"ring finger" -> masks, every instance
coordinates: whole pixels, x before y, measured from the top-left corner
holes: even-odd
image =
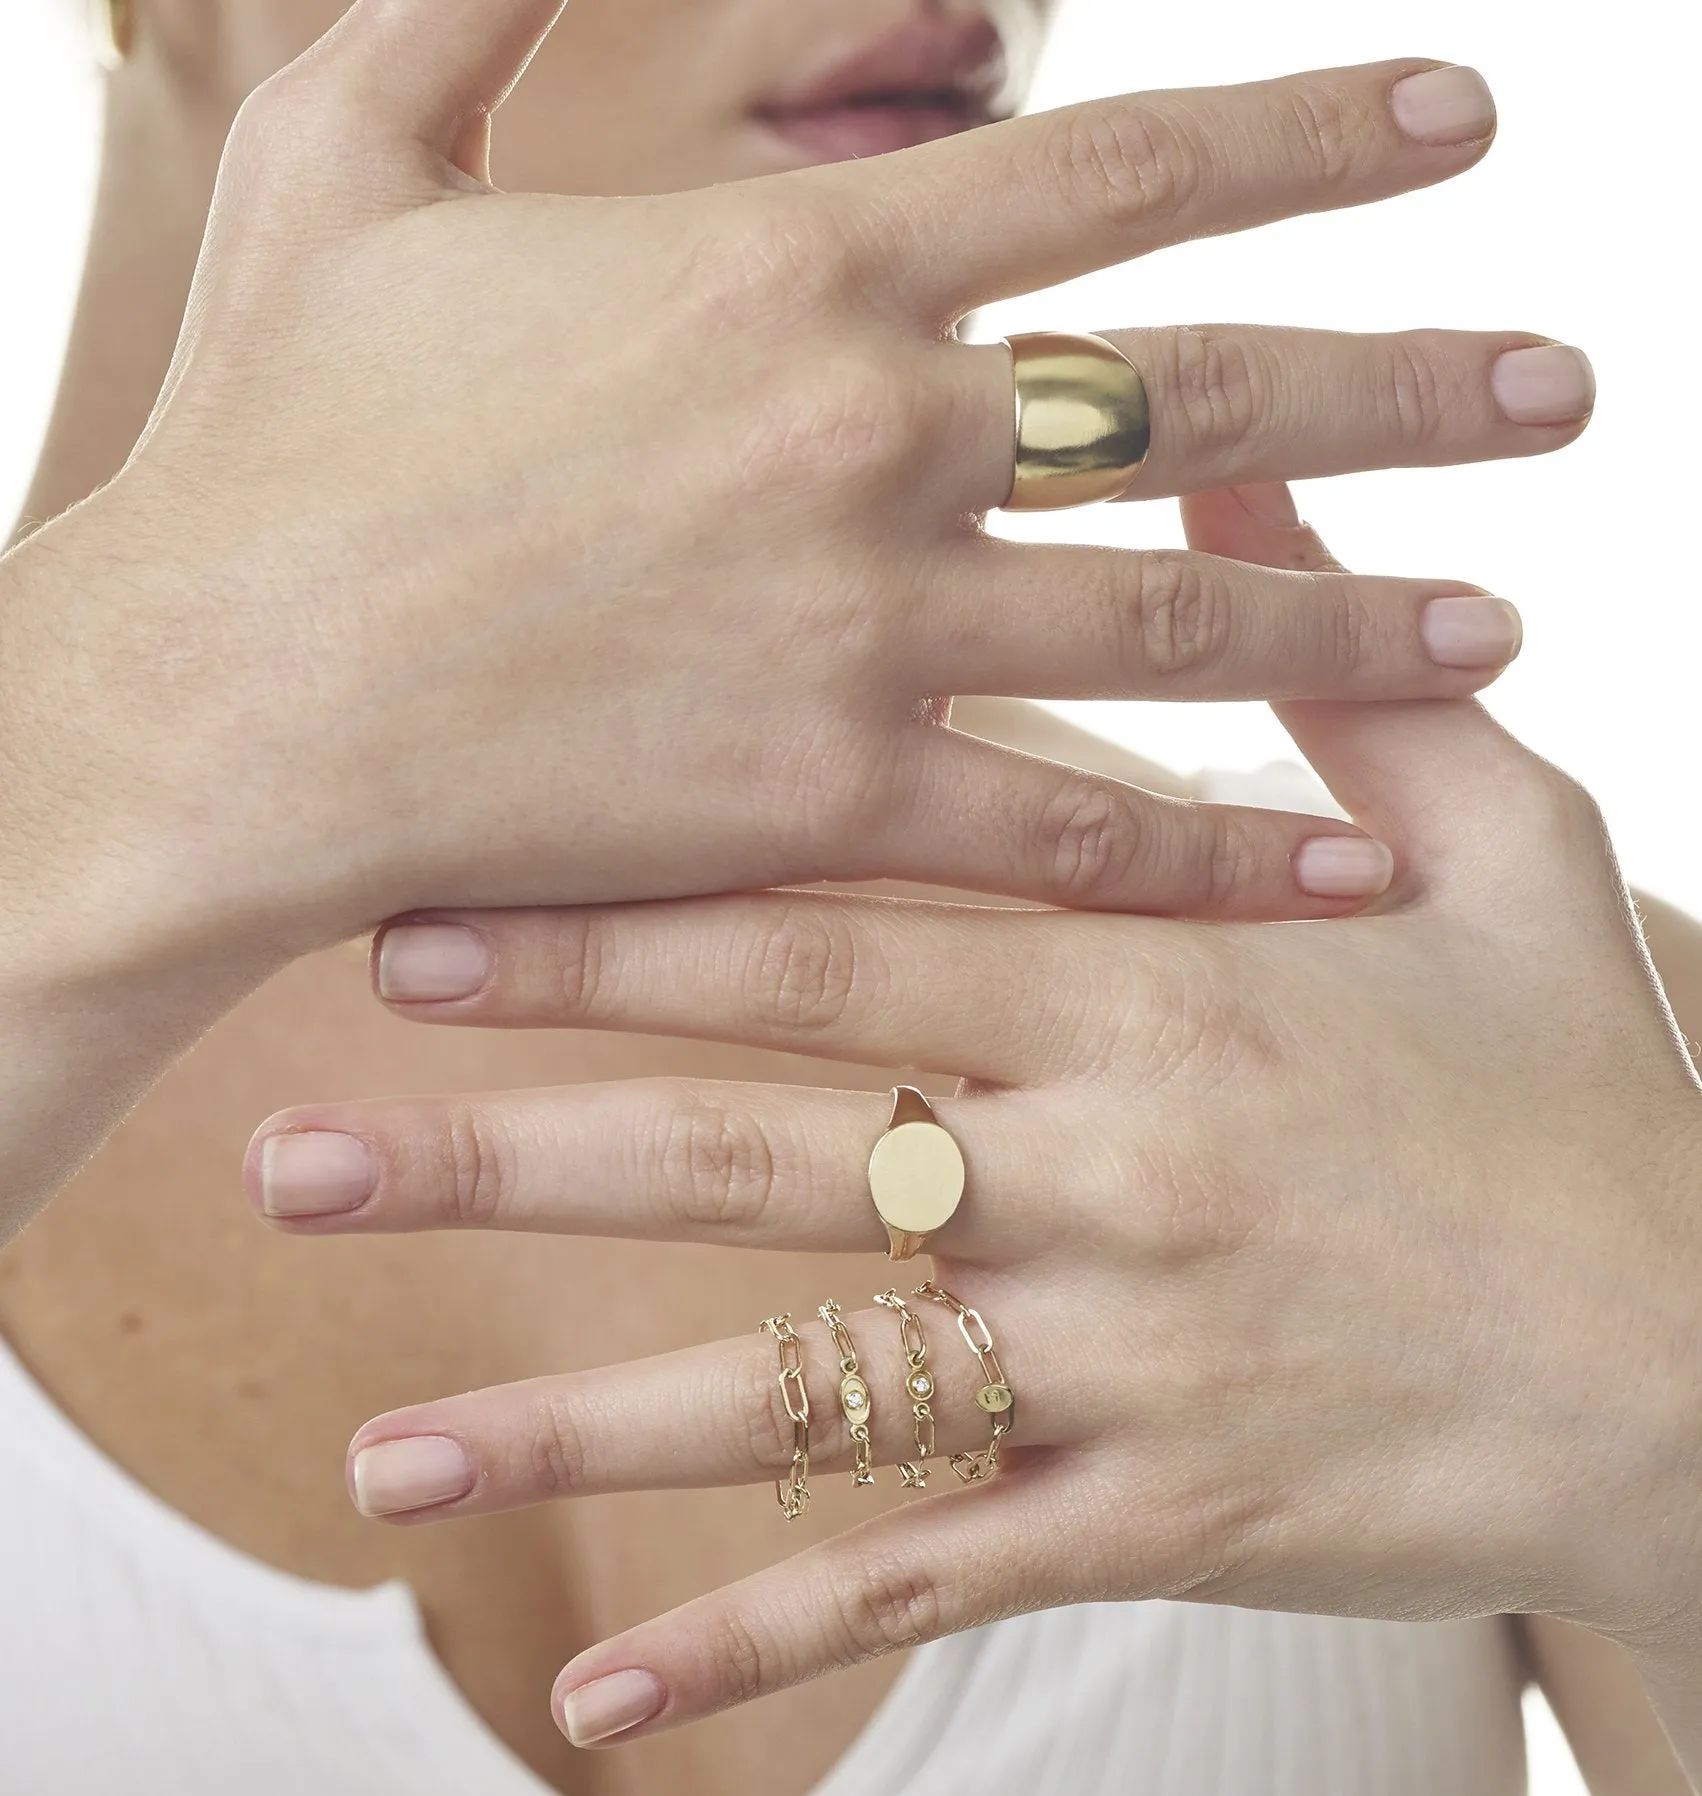
[[[1237,485],[1399,467],[1450,465],[1547,453],[1575,440],[1588,421],[1596,397],[1592,366],[1580,351],[1525,333],[1478,333],[1429,330],[1367,335],[1235,325],[1104,332],[1135,365],[1147,388],[1152,431],[1150,452],[1127,498],[1161,498]],[[973,444],[971,502],[978,510],[999,507],[1010,494],[1012,361],[1002,345],[972,345],[952,350],[959,387],[958,442]]]
[[[642,1490],[731,1486],[784,1478],[793,1462],[794,1435],[773,1341],[753,1328],[751,1335],[603,1368],[500,1386],[394,1411],[363,1426],[349,1446],[350,1494],[363,1514],[407,1521],[428,1521],[507,1510],[565,1497]],[[923,1275],[909,1272],[894,1282],[923,1323],[935,1456],[982,1449],[989,1443],[989,1416],[975,1400],[986,1379],[947,1311],[909,1294]],[[872,1306],[843,1314],[869,1394],[868,1426],[877,1467],[918,1460],[914,1415],[898,1315]],[[1019,1438],[1024,1447],[1066,1445],[1081,1437],[1086,1421],[1065,1377],[1054,1387],[1043,1370],[1045,1354],[1029,1355],[997,1296],[979,1295],[1020,1408]],[[846,1472],[854,1463],[855,1445],[839,1405],[840,1357],[822,1320],[794,1316],[810,1409],[810,1473]]]

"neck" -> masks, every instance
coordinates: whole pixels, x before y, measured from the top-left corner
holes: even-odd
[[[229,119],[190,105],[163,106],[140,90],[145,72],[127,67],[109,82],[106,134],[92,231],[61,381],[18,531],[20,537],[82,500],[120,470],[148,419],[175,348]]]

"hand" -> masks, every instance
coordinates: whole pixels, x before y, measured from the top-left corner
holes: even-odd
[[[142,936],[130,958],[193,963],[259,946],[271,964],[412,907],[604,900],[889,874],[1096,907],[1235,916],[1333,915],[1381,886],[1387,862],[1372,850],[1322,876],[1299,848],[1340,824],[1177,805],[976,743],[941,727],[951,692],[1201,697],[1459,695],[1489,680],[1517,646],[1511,615],[1490,604],[1464,653],[1424,629],[1473,592],[1457,582],[1278,576],[1202,557],[994,543],[975,524],[1010,482],[1010,369],[1001,349],[957,344],[950,326],[980,303],[1187,239],[1439,182],[1477,161],[1494,127],[1476,77],[1406,61],[1227,90],[1105,101],[896,156],[679,196],[596,200],[496,194],[484,180],[487,119],[547,28],[558,0],[364,0],[312,52],[254,94],[233,130],[181,344],[152,422],[118,482],[25,549],[39,575],[6,608],[4,758],[25,772],[6,800],[40,853],[28,913],[89,911],[104,933]],[[1591,402],[1581,358],[1516,334],[1351,337],[1220,327],[1124,334],[1152,384],[1158,446],[1140,489],[1155,497],[1252,477],[1533,453],[1575,437]],[[1531,370],[1571,383],[1532,406]]]
[[[1157,1595],[1405,1619],[1548,1611],[1630,1637],[1694,1601],[1702,1552],[1695,1521],[1699,1254],[1686,1154],[1698,1130],[1697,1083],[1659,995],[1595,812],[1579,789],[1509,740],[1474,704],[1312,707],[1291,716],[1320,771],[1402,854],[1399,884],[1378,913],[1319,928],[1218,926],[779,893],[625,908],[432,919],[422,945],[460,928],[487,961],[460,1000],[406,1008],[427,1023],[669,1032],[969,1076],[964,1095],[937,1108],[967,1154],[970,1192],[935,1240],[938,1282],[980,1309],[1017,1395],[1016,1425],[998,1478],[885,1516],[587,1651],[558,1681],[563,1726],[585,1739],[588,1684],[619,1671],[634,1725],[682,1723],[861,1657],[1038,1606]],[[272,1119],[249,1166],[256,1194],[295,1233],[486,1226],[853,1252],[884,1244],[863,1180],[886,1105],[860,1094],[660,1081],[522,1094],[313,1107]],[[772,1343],[753,1334],[678,1354],[425,1404],[375,1420],[353,1442],[353,1485],[366,1510],[424,1522],[585,1493],[773,1479],[791,1453]],[[941,1453],[985,1445],[978,1370],[945,1313],[926,1306]],[[872,1389],[877,1460],[911,1456],[894,1319],[867,1309],[848,1318]],[[1192,507],[1196,539],[1279,563],[1325,559],[1308,531],[1272,529],[1218,497]],[[834,1396],[838,1362],[819,1325],[802,1325],[817,1476],[851,1463]],[[400,963],[423,942],[403,923],[379,950]]]

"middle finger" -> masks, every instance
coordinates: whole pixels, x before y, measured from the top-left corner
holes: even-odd
[[[264,1216],[298,1231],[367,1233],[472,1228],[689,1242],[786,1251],[885,1252],[888,1238],[870,1199],[868,1160],[893,1108],[890,1096],[733,1082],[650,1079],[446,1098],[408,1098],[298,1107],[266,1121],[247,1160],[247,1181]],[[965,1156],[967,1194],[955,1214],[930,1236],[930,1250],[992,1264],[1034,1252],[1033,1215],[1067,1200],[1053,1187],[1071,1143],[1009,1093],[996,1102],[940,1099],[934,1108]]]

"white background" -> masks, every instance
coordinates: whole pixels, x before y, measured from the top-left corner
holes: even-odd
[[[1359,329],[1435,326],[1533,329],[1586,347],[1601,376],[1600,412],[1584,443],[1554,459],[1495,467],[1368,476],[1301,489],[1302,506],[1348,564],[1379,572],[1460,576],[1514,598],[1527,618],[1527,651],[1491,701],[1501,716],[1540,749],[1582,776],[1603,803],[1633,879],[1660,894],[1702,910],[1702,853],[1683,786],[1695,756],[1686,728],[1702,631],[1683,523],[1695,506],[1698,384],[1689,364],[1696,294],[1687,254],[1697,219],[1692,189],[1696,34],[1690,7],[1635,0],[1588,11],[1478,0],[1165,1],[1070,0],[1036,98],[1045,105],[1108,89],[1216,82],[1409,53],[1471,62],[1487,73],[1501,102],[1502,136],[1487,164],[1454,184],[1363,213],[1297,221],[1247,237],[1190,246],[1000,311],[997,327],[1091,327],[1234,319]],[[20,496],[52,386],[83,231],[94,157],[96,89],[69,0],[6,0],[0,11],[0,163],[9,173],[0,209],[0,514]],[[1254,766],[1285,751],[1284,739],[1258,707],[1093,707],[1087,721],[1176,766]],[[1083,538],[1141,544],[1179,540],[1171,506],[1082,513],[1068,523]],[[1579,1788],[1545,1717],[1537,1717],[1533,1785],[1546,1796]]]

